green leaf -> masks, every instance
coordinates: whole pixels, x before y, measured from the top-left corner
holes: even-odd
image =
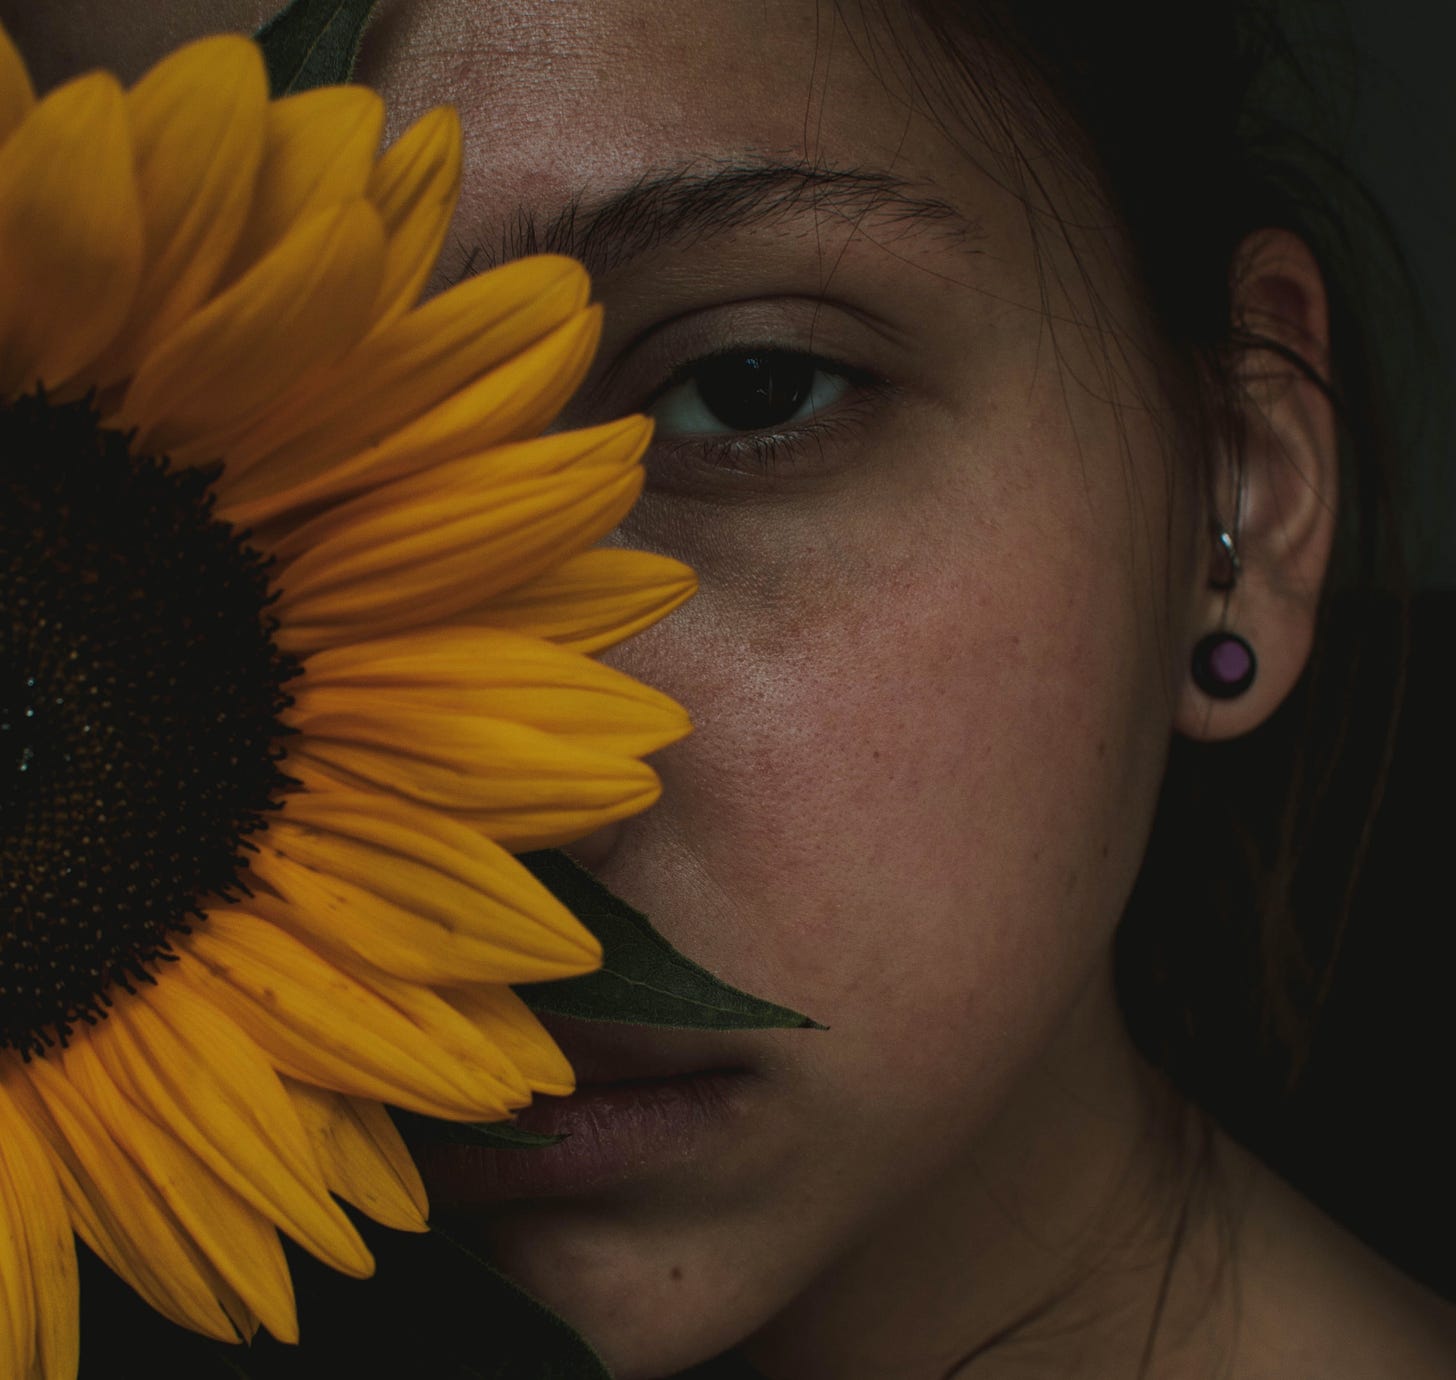
[[[291,0],[284,9],[267,22],[253,36],[262,49],[274,98],[319,86],[346,83],[351,79],[364,32],[376,0]]]
[[[602,886],[593,876],[557,850],[522,853],[518,859],[599,938],[604,950],[603,968],[593,973],[564,980],[520,985],[513,990],[535,1011],[586,1019],[687,1028],[735,1029],[828,1028],[801,1014],[735,989],[675,950],[640,913]]]
[[[402,1134],[413,1144],[425,1141],[445,1143],[483,1145],[499,1149],[511,1150],[551,1145],[565,1139],[565,1135],[551,1135],[526,1131],[508,1123],[458,1123],[435,1119],[397,1109],[391,1109],[391,1113]]]
[[[728,1353],[673,1376],[669,1380],[765,1380],[762,1375],[733,1353]]]
[[[612,1380],[611,1374],[591,1345],[552,1310],[495,1268],[447,1223],[432,1223],[432,1234],[455,1250],[458,1267],[483,1281],[494,1277],[496,1314],[504,1326],[492,1338],[493,1345],[479,1347],[476,1362],[485,1380]]]

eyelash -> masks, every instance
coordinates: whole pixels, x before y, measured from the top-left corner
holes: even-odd
[[[789,468],[804,448],[853,431],[876,395],[889,388],[889,382],[865,369],[824,356],[760,340],[723,348],[679,364],[663,382],[654,388],[637,410],[647,413],[663,396],[694,378],[696,373],[715,360],[770,354],[808,363],[815,370],[844,380],[850,386],[846,395],[809,422],[803,422],[775,431],[744,431],[736,435],[712,434],[655,440],[653,447],[670,455],[692,453],[698,462],[714,468],[772,474]]]

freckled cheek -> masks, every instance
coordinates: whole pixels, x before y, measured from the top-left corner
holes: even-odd
[[[927,998],[964,1009],[983,986],[1024,986],[1059,963],[1085,961],[1083,910],[1103,902],[1101,842],[1117,821],[1124,784],[1108,771],[1130,732],[1126,665],[1113,639],[1091,637],[1083,592],[1054,573],[1041,585],[1023,580],[1016,600],[990,598],[928,567],[896,573],[894,598],[883,598],[886,583],[803,582],[825,593],[776,623],[772,647],[737,638],[738,655],[710,658],[715,671],[700,686],[703,728],[667,779],[669,806],[753,933],[754,963],[784,1000],[800,1000],[819,1020],[865,1022],[870,997],[881,1014],[867,1019],[892,1027]]]

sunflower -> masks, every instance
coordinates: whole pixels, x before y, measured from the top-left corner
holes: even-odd
[[[503,1120],[538,1092],[569,1092],[572,1070],[509,984],[564,978],[600,965],[600,945],[511,854],[564,843],[651,804],[660,785],[642,758],[688,731],[677,704],[591,658],[686,599],[693,572],[663,557],[597,546],[640,492],[647,418],[542,435],[586,371],[600,328],[581,266],[553,255],[515,261],[417,305],[455,204],[461,167],[458,122],[447,108],[428,113],[381,155],[382,106],[368,89],[340,85],[270,102],[259,50],[242,37],[214,37],[177,50],[128,90],[98,71],[35,99],[23,62],[0,29],[0,1263],[0,1375],[70,1377],[77,1367],[76,1235],[167,1318],[220,1340],[298,1336],[280,1231],[340,1272],[368,1275],[373,1260],[334,1195],[390,1227],[425,1229],[425,1194],[384,1104],[455,1120]]]

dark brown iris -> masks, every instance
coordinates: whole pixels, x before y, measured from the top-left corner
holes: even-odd
[[[105,1012],[111,988],[150,980],[172,934],[186,931],[204,899],[233,897],[248,841],[293,782],[281,770],[285,684],[298,673],[298,662],[274,646],[266,560],[213,512],[215,468],[174,469],[165,459],[131,454],[126,435],[101,428],[88,402],[57,406],[30,394],[0,409],[0,1045],[34,1055]]]
[[[727,426],[742,430],[762,429],[783,424],[796,414],[810,392],[817,365],[813,358],[781,351],[731,353],[710,357],[693,368],[701,398],[712,415]]]

